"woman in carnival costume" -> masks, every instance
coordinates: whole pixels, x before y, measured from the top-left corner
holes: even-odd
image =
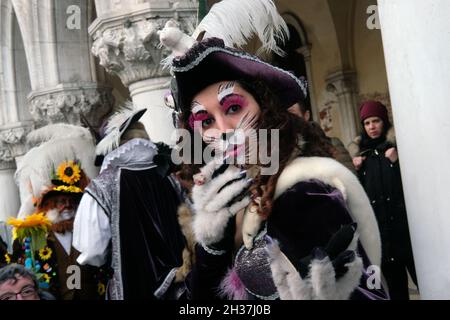
[[[195,264],[187,279],[190,299],[381,299],[386,298],[378,280],[373,287],[367,277],[375,270],[375,276],[380,279],[379,268],[368,267],[380,264],[381,253],[379,230],[369,202],[357,178],[346,168],[331,158],[319,141],[309,125],[286,110],[297,102],[306,99],[307,85],[290,73],[275,67],[246,52],[232,48],[242,46],[252,34],[257,34],[262,42],[262,48],[281,53],[276,44],[276,38],[283,40],[288,28],[277,12],[273,1],[255,0],[246,2],[230,0],[215,4],[191,37],[182,33],[174,21],[169,21],[160,33],[160,42],[174,52],[165,62],[171,65],[173,106],[177,112],[179,127],[187,130],[193,142],[195,135],[201,135],[203,150],[210,150],[216,156],[209,162],[184,164],[193,182],[192,197],[194,213],[192,227],[196,242]],[[269,144],[264,148],[262,128],[267,130]],[[264,151],[271,161],[263,159]]]

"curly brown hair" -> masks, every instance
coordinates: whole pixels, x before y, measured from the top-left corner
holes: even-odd
[[[332,153],[329,147],[330,144],[321,136],[317,132],[310,123],[299,117],[280,107],[279,99],[263,81],[257,80],[250,82],[237,80],[241,87],[252,95],[261,108],[261,112],[258,123],[257,129],[267,129],[268,135],[267,140],[271,141],[271,129],[279,129],[279,141],[284,142],[279,144],[279,168],[276,174],[272,175],[262,175],[259,173],[255,179],[250,191],[254,197],[261,197],[261,202],[259,206],[258,213],[263,219],[267,219],[272,210],[274,193],[278,179],[283,170],[294,157],[301,156],[308,157],[313,156],[332,157]],[[197,173],[202,165],[186,164],[182,166],[181,174],[186,179],[192,179],[193,174]],[[188,122],[188,115],[184,114],[180,114],[180,127],[188,130],[193,134]],[[269,156],[273,152],[269,143],[267,152]]]

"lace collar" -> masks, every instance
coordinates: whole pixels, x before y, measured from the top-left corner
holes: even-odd
[[[111,167],[121,167],[126,166],[128,167],[144,163],[153,164],[153,158],[157,153],[157,149],[156,145],[152,142],[148,140],[137,138],[135,138],[124,144],[118,148],[109,153],[105,158],[102,165],[100,172],[102,172],[107,169]]]

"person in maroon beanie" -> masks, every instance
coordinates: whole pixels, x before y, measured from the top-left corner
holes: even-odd
[[[382,243],[382,270],[388,285],[391,299],[409,300],[407,269],[416,285],[417,283],[404,198],[400,170],[398,154],[396,146],[394,129],[389,119],[387,109],[382,103],[375,101],[367,101],[360,106],[360,117],[363,128],[361,135],[355,139],[349,148],[353,158],[353,163],[358,173],[359,178],[369,198],[379,225]]]

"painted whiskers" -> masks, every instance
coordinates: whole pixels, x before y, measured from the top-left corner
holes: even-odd
[[[235,164],[241,165],[248,164],[256,164],[258,157],[258,135],[256,129],[258,121],[258,115],[254,114],[246,113],[241,119],[235,129],[226,133],[219,135],[209,135],[206,131],[203,140],[216,152],[216,156],[229,160],[228,162],[235,160]]]

